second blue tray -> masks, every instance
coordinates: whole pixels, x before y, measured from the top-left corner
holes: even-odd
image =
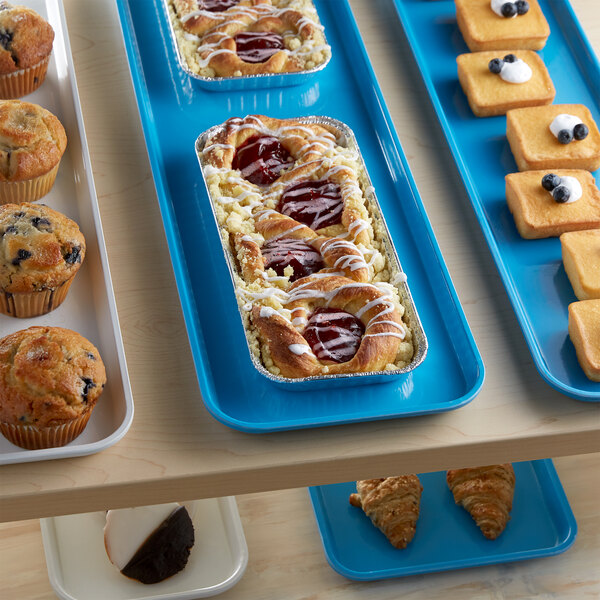
[[[329,66],[309,82],[298,87],[221,93],[206,91],[179,69],[160,0],[118,0],[117,4],[163,220],[203,400],[213,416],[230,427],[249,432],[263,432],[346,423],[447,411],[464,405],[478,393],[483,381],[483,365],[458,301],[390,119],[347,0],[315,2],[333,51]],[[194,151],[195,138],[204,130],[233,116],[243,116],[253,112],[281,118],[323,114],[341,120],[353,129],[374,185],[428,339],[429,351],[423,364],[397,383],[305,392],[288,391],[273,385],[252,367],[233,290]]]
[[[514,463],[516,482],[511,518],[502,534],[494,542],[485,538],[467,512],[456,504],[446,482],[445,471],[418,475],[424,488],[416,534],[409,546],[403,550],[395,549],[361,510],[348,504],[349,495],[357,490],[354,482],[308,488],[327,559],[333,569],[348,578],[358,580],[374,580],[522,560],[554,555],[565,551],[573,544],[577,531],[577,525],[552,461],[547,459],[528,462]]]
[[[475,211],[538,370],[547,382],[560,391],[580,400],[600,402],[600,384],[588,380],[577,361],[574,347],[568,336],[568,304],[577,301],[562,264],[559,239],[524,240],[519,236],[506,203],[504,175],[518,171],[506,138],[506,117],[477,118],[473,114],[457,79],[456,56],[469,51],[457,26],[454,1],[393,0]],[[539,54],[547,67],[556,89],[555,104],[574,103],[584,104],[590,109],[596,123],[600,123],[600,66],[567,0],[538,0],[552,32],[545,47]],[[600,171],[594,174],[598,182]]]

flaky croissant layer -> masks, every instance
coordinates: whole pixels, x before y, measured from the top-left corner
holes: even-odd
[[[512,464],[503,464],[471,468],[464,468],[447,471],[447,482],[456,502],[468,511],[486,538],[494,540],[503,532],[510,517],[509,512],[511,511],[515,485],[515,477]]]

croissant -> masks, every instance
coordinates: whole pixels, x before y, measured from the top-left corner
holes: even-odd
[[[419,516],[422,487],[417,476],[413,474],[409,475],[375,479],[362,480],[356,482],[357,493],[351,494],[349,500],[352,505],[361,508],[377,528],[381,530],[393,546],[399,549],[404,549],[412,540],[415,534],[417,521]]]
[[[456,504],[459,504],[468,511],[486,538],[494,540],[503,532],[510,517],[515,484],[515,477],[512,465],[507,463],[498,465],[450,470],[447,473],[447,483],[453,494]]]

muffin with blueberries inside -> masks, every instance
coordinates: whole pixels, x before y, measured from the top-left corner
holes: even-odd
[[[46,75],[54,38],[54,32],[51,26],[36,12],[23,6],[13,6],[5,1],[0,1],[0,98],[19,98],[32,92],[42,84]]]
[[[77,332],[57,327],[34,327],[18,331],[0,339],[0,431],[11,443],[27,449],[38,449],[63,446],[81,434],[106,383],[105,368],[97,348]]]
[[[0,100],[0,204],[26,202],[32,202],[41,198],[50,191],[54,183],[62,157],[66,148],[67,140],[65,130],[58,118],[50,112],[38,105],[17,100]]]
[[[0,313],[16,317],[32,317],[48,313],[58,307],[65,299],[72,282],[84,259],[86,248],[84,237],[76,223],[61,213],[43,205],[26,203],[0,205]]]

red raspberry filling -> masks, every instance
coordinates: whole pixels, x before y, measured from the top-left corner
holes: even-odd
[[[262,254],[265,260],[265,269],[272,268],[279,276],[284,276],[284,269],[289,265],[293,267],[294,271],[290,281],[294,281],[318,271],[325,266],[321,254],[304,241],[290,238],[283,238],[281,239],[276,239],[266,242],[261,249]]]
[[[320,181],[305,181],[289,187],[285,190],[281,198],[279,211],[284,214],[302,223],[315,230],[341,223],[343,207],[343,201],[339,186],[327,180]]]
[[[357,317],[345,311],[331,308],[318,308],[313,312],[303,333],[313,352],[320,361],[327,362],[342,363],[351,360],[358,350],[365,329],[363,324]]]
[[[264,63],[273,55],[279,51],[284,49],[283,39],[279,34],[264,32],[241,32],[234,36],[237,54],[244,62],[251,63]]]
[[[199,0],[198,5],[199,10],[206,10],[210,12],[222,12],[239,3],[240,0]]]
[[[282,170],[288,167],[293,160],[289,153],[276,137],[256,135],[249,138],[238,148],[232,164],[233,168],[240,170],[243,178],[257,185],[269,185],[280,176]]]

